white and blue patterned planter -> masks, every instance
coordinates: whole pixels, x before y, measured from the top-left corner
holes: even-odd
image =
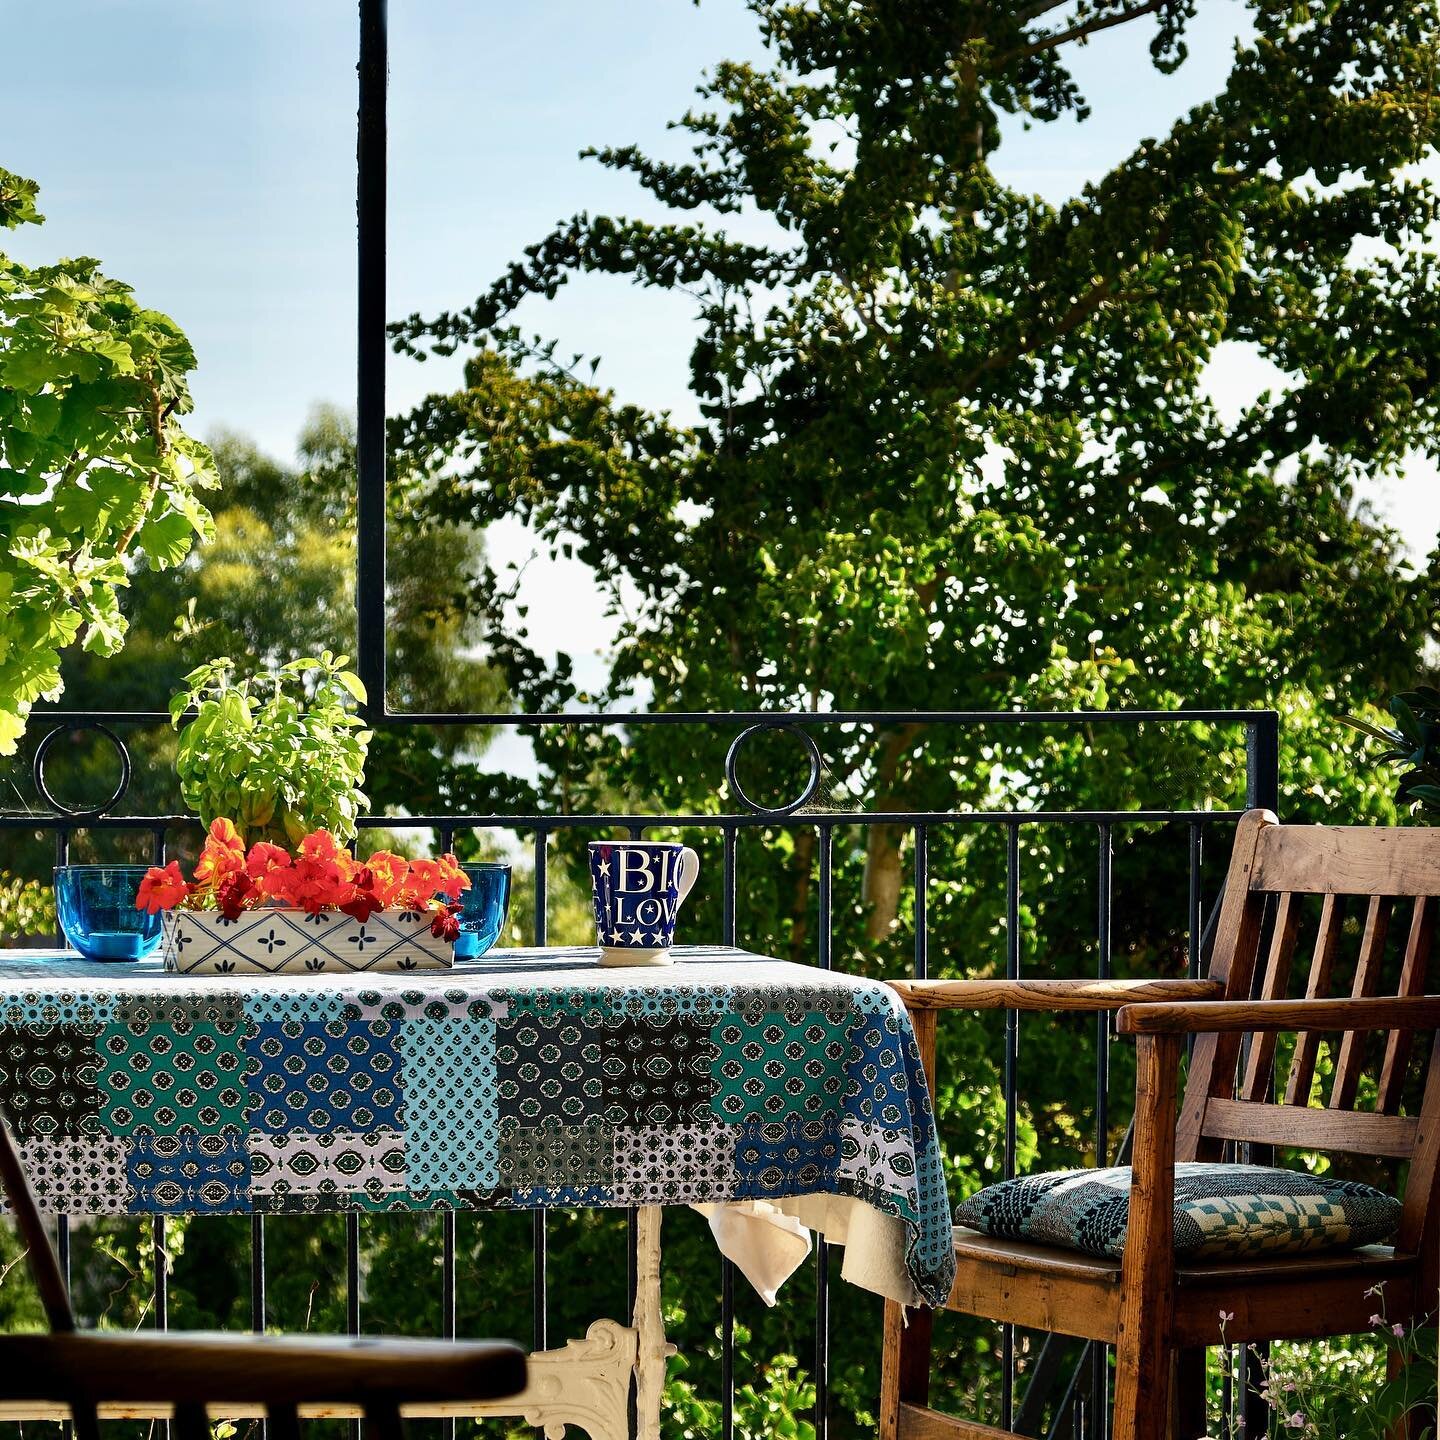
[[[266,907],[244,911],[233,921],[214,911],[168,911],[164,916],[162,951],[165,971],[188,974],[299,974],[432,971],[453,966],[453,944],[432,936],[430,913],[393,909],[375,912],[363,923],[334,910],[311,914],[297,908]]]

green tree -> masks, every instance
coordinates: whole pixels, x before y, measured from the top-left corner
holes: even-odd
[[[187,377],[196,364],[189,342],[170,318],[138,305],[129,287],[101,275],[98,261],[86,257],[33,268],[0,252],[0,754],[14,754],[33,701],[61,691],[60,654],[78,639],[87,652],[112,656],[124,643],[126,621],[118,597],[141,553],[155,568],[174,566],[185,557],[195,536],[209,538],[212,520],[196,492],[217,483],[209,450],[182,429],[178,418],[192,409]],[[36,184],[0,169],[0,229],[40,223]]]
[[[1393,804],[1354,763],[1338,715],[1423,673],[1436,632],[1437,574],[1409,571],[1396,538],[1355,500],[1358,479],[1397,473],[1410,453],[1437,454],[1436,193],[1414,168],[1436,143],[1437,6],[1372,0],[1251,0],[1254,29],[1219,93],[1058,206],[1005,185],[994,163],[1008,128],[1087,113],[1069,66],[1076,45],[1119,23],[1148,26],[1157,67],[1180,65],[1191,0],[999,4],[969,0],[752,2],[769,62],[717,65],[679,125],[694,141],[689,161],[659,161],[628,145],[594,151],[672,212],[663,223],[579,214],[541,238],[466,309],[396,325],[396,347],[414,354],[466,352],[463,384],[394,422],[391,442],[418,512],[451,524],[520,517],[555,551],[580,555],[609,596],[620,634],[605,700],[672,709],[1041,709],[1271,705],[1283,711],[1286,813],[1394,818]],[[827,791],[848,805],[895,811],[1233,805],[1243,802],[1240,737],[1200,726],[994,730],[908,725],[826,732]],[[550,341],[519,328],[517,310],[592,272],[682,293],[694,305],[693,426],[624,401]],[[564,804],[581,811],[600,799],[715,812],[727,733],[630,732],[555,731],[537,742]],[[1036,826],[1021,832],[1021,961],[1028,973],[1077,974],[1094,967],[1095,835]],[[835,833],[836,964],[873,973],[903,973],[910,943],[909,827]],[[996,831],[967,827],[932,834],[930,913],[935,968],[983,972],[1004,963],[1004,845]],[[1117,971],[1170,972],[1184,963],[1184,828],[1116,831]],[[816,828],[746,832],[741,939],[802,957],[815,945]],[[998,1033],[959,1023],[946,1029],[941,1104],[956,1189],[971,1189],[999,1163]],[[1093,1056],[1069,1037],[1028,1027],[1022,1151],[1051,1164],[1087,1154]],[[567,660],[549,667],[512,631],[505,589],[492,574],[476,591],[491,648],[527,710],[577,699]],[[1222,341],[1243,342],[1278,367],[1285,380],[1229,419],[1210,401],[1205,377]],[[874,1325],[836,1327],[836,1397],[864,1433]],[[993,1386],[987,1340],[956,1339],[951,1385]],[[754,757],[757,791],[784,794],[789,761],[777,753]],[[762,1354],[805,1343],[768,1316]],[[700,933],[719,921],[714,886],[689,921]]]
[[[214,541],[175,569],[138,575],[129,595],[131,641],[125,655],[111,660],[76,654],[66,666],[67,695],[78,708],[161,709],[191,669],[220,654],[246,664],[277,665],[323,648],[355,654],[354,439],[350,417],[322,405],[300,435],[296,466],[274,460],[242,436],[221,432],[211,441],[225,496],[214,517]],[[502,677],[475,654],[479,628],[468,609],[474,573],[483,565],[483,544],[474,527],[417,523],[397,504],[390,515],[390,704],[396,709],[495,711],[509,704]],[[491,808],[491,785],[477,762],[486,737],[467,727],[409,727],[402,733],[384,729],[372,742],[367,789],[374,812]],[[126,807],[136,813],[164,813],[180,808],[173,769],[174,737],[163,730],[135,734],[136,778]],[[75,790],[104,791],[102,777],[75,777]]]

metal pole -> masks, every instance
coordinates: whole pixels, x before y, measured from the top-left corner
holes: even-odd
[[[1246,731],[1247,747],[1247,808],[1260,807],[1279,811],[1279,714],[1273,711],[1262,711],[1255,714],[1247,723]]]
[[[359,96],[357,150],[357,668],[368,694],[367,719],[383,715],[386,709],[386,542],[386,260],[387,0],[360,0]]]

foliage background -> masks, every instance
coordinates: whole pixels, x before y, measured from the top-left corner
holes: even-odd
[[[1281,712],[1285,817],[1395,820],[1393,802],[1337,719],[1435,669],[1436,575],[1405,566],[1398,540],[1355,500],[1355,482],[1435,451],[1434,194],[1413,167],[1434,148],[1435,8],[1360,0],[1251,6],[1258,32],[1222,91],[1064,206],[1001,185],[990,166],[1004,113],[1042,124],[1084,108],[1066,64],[1083,31],[1111,18],[1149,27],[1157,65],[1181,64],[1188,5],[757,4],[767,62],[717,65],[681,128],[697,147],[689,162],[659,162],[626,145],[598,152],[673,212],[665,224],[582,214],[562,222],[464,309],[396,327],[404,349],[464,353],[464,381],[391,423],[392,703],[397,708],[546,710],[593,702],[671,709],[1075,709],[1273,706]],[[67,703],[157,706],[186,669],[215,653],[282,659],[326,645],[348,651],[352,449],[344,417],[320,414],[292,468],[222,436],[215,544],[165,575],[136,571],[126,653],[69,665]],[[1194,722],[1172,727],[884,727],[826,732],[824,803],[887,810],[1230,808],[1244,801],[1241,736]],[[529,773],[493,773],[478,734],[407,726],[377,735],[369,789],[381,810],[722,813],[722,757],[735,728],[536,731]],[[596,272],[676,293],[695,307],[694,426],[628,403],[527,323],[564,284]],[[621,626],[612,668],[599,695],[531,649],[509,585],[484,554],[485,527],[508,517],[592,568]],[[835,834],[834,964],[875,976],[907,973],[915,940],[909,827],[840,827]],[[1089,826],[1031,825],[1021,830],[1020,958],[1027,975],[1094,973],[1097,833]],[[972,824],[932,832],[928,902],[933,973],[991,974],[1006,960],[1003,832]],[[1185,966],[1186,829],[1138,822],[1115,831],[1115,973],[1176,974]],[[1095,1034],[1027,1018],[1020,1029],[1022,1166],[1093,1160]],[[939,1104],[955,1196],[998,1175],[1003,1147],[999,1027],[957,1018],[944,1029]],[[742,942],[808,960],[818,941],[814,824],[747,831],[741,852]],[[682,1214],[667,1220],[670,1322],[690,1360],[673,1388],[669,1435],[713,1432],[719,1265],[701,1223]],[[437,1224],[379,1216],[365,1221],[366,1326],[421,1332],[438,1326]],[[744,1399],[742,1433],[783,1433],[805,1395],[814,1277],[800,1274],[773,1313],[740,1296],[749,1359],[770,1378]],[[528,1221],[462,1218],[462,1333],[528,1332]],[[343,1324],[341,1222],[269,1225],[274,1323],[328,1329]],[[245,1223],[175,1225],[172,1324],[246,1324]],[[617,1309],[619,1217],[581,1214],[552,1222],[553,1335]],[[879,1304],[837,1285],[831,1384],[837,1435],[873,1434]],[[148,1290],[144,1230],[106,1222],[77,1279],[88,1313],[142,1324]],[[994,1333],[947,1318],[939,1329],[939,1403],[993,1417],[999,1384]],[[1218,415],[1199,378],[1225,339],[1252,341],[1288,378],[1236,418]],[[558,839],[551,936],[583,936],[576,863],[585,830]],[[136,810],[172,809],[165,735],[142,736]],[[796,755],[779,744],[748,754],[745,786],[764,797],[794,793]],[[1127,1120],[1128,1050],[1114,1046],[1108,1150]],[[44,877],[46,842],[21,836],[6,851],[14,875]],[[689,917],[692,935],[719,932],[719,887],[706,885]],[[16,1273],[0,1289],[0,1319],[34,1320]],[[1229,840],[1218,826],[1206,853],[1211,895]],[[527,938],[529,904],[517,897],[515,935]],[[77,783],[100,787],[78,753]],[[748,238],[758,214],[774,242]]]

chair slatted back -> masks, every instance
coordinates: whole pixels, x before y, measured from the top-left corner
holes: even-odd
[[[1239,822],[1209,975],[1224,984],[1227,1000],[1288,999],[1302,980],[1305,998],[1326,998],[1340,991],[1359,998],[1427,994],[1440,902],[1440,829],[1284,826],[1266,811],[1251,811]],[[1300,1033],[1277,1099],[1277,1035],[1210,1034],[1197,1038],[1177,1131],[1179,1159],[1217,1160],[1231,1141],[1353,1154],[1409,1162],[1398,1247],[1434,1258],[1437,1238],[1436,1187],[1440,1171],[1440,1050],[1432,1031],[1345,1032],[1336,1040],[1316,1033]],[[1329,1041],[1332,1066],[1328,1094],[1311,1104],[1321,1047]],[[1303,943],[1318,905],[1313,942]]]

